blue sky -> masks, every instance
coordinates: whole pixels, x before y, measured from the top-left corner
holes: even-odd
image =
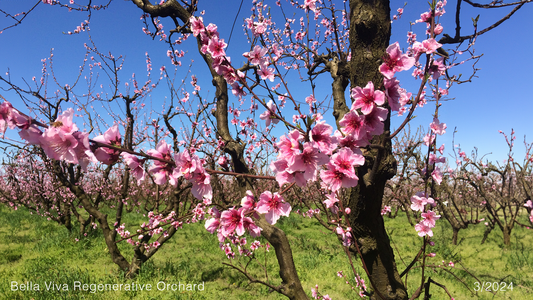
[[[480,36],[476,44],[476,54],[484,54],[477,66],[480,70],[473,82],[453,87],[450,96],[455,100],[445,102],[440,110],[440,119],[449,126],[445,136],[439,138],[438,144],[445,143],[447,153],[451,153],[453,128],[457,128],[455,143],[468,153],[476,146],[481,154],[491,153],[490,160],[503,160],[507,151],[505,141],[498,131],[510,132],[511,128],[515,129],[517,136],[515,151],[519,160],[523,157],[523,136],[528,134],[528,141],[533,141],[533,97],[530,92],[533,64],[529,52],[533,47],[533,36],[528,32],[533,26],[533,4],[527,4],[509,20],[487,34]],[[87,40],[87,34],[71,36],[62,33],[72,30],[87,18],[85,13],[70,12],[41,3],[21,24],[0,34],[1,48],[0,73],[3,77],[8,70],[13,82],[23,85],[22,77],[28,81],[34,76],[39,77],[41,72],[41,59],[48,57],[52,48],[54,49],[54,64],[59,82],[70,84],[77,73],[85,52],[83,45]],[[142,33],[141,11],[130,2],[114,1],[107,10],[93,13],[90,26],[91,34],[99,49],[105,53],[110,51],[116,56],[125,55],[124,79],[131,77],[131,73],[145,74],[145,52],[150,53],[155,71],[162,65],[170,65],[166,55],[167,47],[164,43],[151,40]],[[217,24],[222,37],[228,38],[240,1],[236,0],[221,1],[200,1],[199,10],[206,10],[204,22]],[[415,19],[426,10],[427,1],[410,1],[405,8],[404,16],[393,24],[393,35],[390,42],[399,41],[402,47],[406,47],[406,33],[410,26],[408,22]],[[463,1],[464,13],[462,21],[463,34],[471,34],[472,18],[480,14],[479,29],[483,29],[508,13],[510,8],[473,10]],[[239,61],[239,54],[248,50],[241,28],[243,18],[249,16],[249,4],[246,0],[237,20],[228,52],[234,62]],[[421,125],[427,127],[432,120],[433,106],[429,105],[415,112],[417,117],[411,124],[415,128]],[[0,8],[12,14],[27,10],[33,5],[25,1],[2,1]],[[453,33],[455,1],[449,1],[446,14],[443,18],[444,32]],[[207,70],[201,61],[192,72],[199,77],[201,87],[210,91],[209,98],[213,95],[211,84],[201,76]],[[166,95],[163,86],[148,99],[158,111]],[[198,60],[193,43],[189,40],[183,48],[191,52],[182,60],[185,70],[191,58]],[[2,95],[16,105],[19,100],[13,93],[0,91]],[[412,27],[422,41],[424,25],[418,24]],[[410,91],[415,91],[415,85],[407,80],[401,85]],[[392,0],[392,10],[403,6],[404,2]],[[467,76],[472,67],[466,62],[467,67],[457,70]],[[1,29],[9,24],[9,18],[1,17],[0,22]],[[330,90],[330,80],[328,76],[324,84],[324,93]],[[393,126],[398,124],[404,119],[393,116]],[[310,93],[302,92],[302,99]]]

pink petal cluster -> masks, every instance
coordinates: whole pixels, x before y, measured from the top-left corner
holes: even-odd
[[[400,87],[399,82],[395,77],[389,79],[384,77],[385,94],[389,105],[392,111],[400,111],[403,106],[407,104],[410,99],[412,94],[407,92],[406,90]]]
[[[314,12],[316,12],[316,4],[317,0],[305,0],[303,6],[303,7],[306,11],[310,10]]]
[[[435,204],[434,199],[430,198],[431,197],[427,198],[425,193],[423,192],[418,192],[409,199],[412,201],[411,208],[414,211],[419,211],[423,212],[425,210],[425,206],[428,204],[434,205]]]
[[[525,205],[524,203],[524,207],[530,208],[533,209],[533,202],[531,200],[527,200],[526,203]]]
[[[265,112],[260,115],[260,119],[265,121],[267,127],[268,126],[271,124],[272,121],[275,125],[276,124],[279,122],[279,119],[275,117],[274,116],[275,113],[277,113],[276,105],[274,104],[272,100],[270,100],[267,104],[267,108],[268,108]]]
[[[439,219],[441,215],[436,215],[435,212],[429,210],[425,211],[427,204],[435,205],[435,200],[427,196],[424,192],[419,192],[411,198],[411,209],[414,211],[418,211],[422,212],[422,221],[415,225],[415,229],[420,237],[426,236],[433,236],[433,233],[431,229],[435,227],[435,221]]]
[[[423,219],[421,222],[425,225],[431,228],[435,227],[435,223],[440,217],[440,215],[436,215],[436,213],[432,211],[427,211],[429,212],[423,213],[421,215]]]
[[[12,129],[16,127],[20,129],[19,136],[30,144],[35,145],[39,145],[41,142],[42,131],[38,127],[32,123],[32,119],[29,117],[18,112],[18,110],[14,109],[11,103],[5,100],[0,106],[0,137],[3,137],[5,132],[7,128]]]
[[[121,136],[118,128],[118,124],[116,124],[110,128],[102,135],[95,137],[93,141],[120,147],[121,143]],[[101,162],[105,164],[110,165],[117,161],[120,155],[120,151],[110,148],[102,147],[98,147],[94,152],[95,157]]]
[[[384,105],[385,95],[382,91],[377,90],[376,92],[374,89],[374,85],[372,82],[368,82],[365,88],[356,87],[351,90],[351,96],[354,100],[351,110],[355,110],[361,107],[361,112],[365,115],[370,114],[376,105]]]
[[[422,221],[415,225],[415,230],[418,231],[418,235],[421,237],[426,236],[426,235],[432,237],[433,235],[432,228],[436,227],[435,226],[435,222],[440,218],[440,215],[436,215],[436,213],[432,211],[427,211],[429,212],[423,213],[421,214],[423,219]]]
[[[421,54],[431,54],[435,52],[438,48],[442,47],[442,44],[438,43],[434,38],[430,38],[421,42],[415,42],[413,45],[413,49],[416,54],[415,56],[417,61]]]
[[[315,181],[317,177],[317,170],[318,166],[322,165],[328,162],[329,160],[328,156],[318,151],[320,150],[309,143],[305,143],[304,148],[301,153],[295,155],[293,164],[288,167],[287,171],[291,173],[298,172],[298,171],[303,172],[303,176],[306,181],[310,180]]]
[[[340,129],[342,137],[337,136],[340,143],[347,143],[356,144],[360,146],[364,146],[368,144],[373,135],[378,135],[383,133],[384,124],[383,123],[386,118],[388,113],[387,109],[377,106],[384,104],[386,95],[383,91],[375,90],[372,82],[369,82],[365,88],[356,87],[351,90],[351,96],[354,101],[349,112],[345,114],[339,122]],[[357,109],[361,109],[362,115],[358,113]],[[399,94],[397,88],[396,92]]]
[[[220,39],[217,26],[213,24],[209,24],[208,26],[204,26],[202,17],[197,18],[192,16],[189,20],[194,37],[200,37],[201,45],[200,51],[204,54],[209,54],[213,59],[212,67],[218,74],[223,76],[225,80],[229,83],[232,88],[232,93],[238,96],[242,96],[246,94],[238,82],[244,80],[245,75],[231,66],[231,60],[229,56],[226,56],[225,49],[227,45],[224,41],[224,39]],[[261,67],[261,71],[264,69],[265,75],[261,75],[273,80],[273,74],[265,74],[268,72],[273,70]],[[255,62],[257,53],[253,53]],[[255,51],[262,52],[259,49]]]
[[[433,235],[433,233],[430,227],[421,223],[419,223],[415,225],[415,229],[420,237],[427,236],[425,235],[432,237]]]
[[[353,238],[351,234],[351,228],[349,227],[345,229],[341,228],[343,227],[338,226],[336,229],[336,233],[341,236],[343,242],[342,242],[344,246],[349,247],[353,242]]]
[[[221,231],[224,236],[228,236],[235,232],[238,236],[242,236],[245,232],[244,225],[244,208],[240,207],[242,208],[237,209],[231,208],[223,212],[222,213],[220,218],[221,222]]]
[[[145,178],[146,173],[143,166],[145,160],[141,159],[140,159],[136,156],[126,152],[123,152],[119,155],[121,155],[125,163],[127,164],[138,183],[139,186],[141,183]]]
[[[0,134],[4,134],[8,127],[11,129],[15,128],[13,121],[12,111],[14,110],[10,102],[4,101],[0,106]]]
[[[360,153],[355,153],[348,148],[343,148],[332,156],[330,162],[326,165],[327,169],[321,171],[320,176],[327,188],[333,192],[337,191],[341,188],[355,187],[358,182],[358,178],[355,172],[354,165],[364,165],[364,158]]]
[[[177,178],[173,174],[174,165],[170,162],[163,162],[158,160],[154,160],[153,165],[148,171],[154,176],[154,182],[159,185],[164,185],[167,181],[174,186],[177,186]],[[157,145],[156,149],[151,149],[147,151],[148,155],[164,160],[171,161],[171,146],[167,144],[163,139]]]
[[[315,147],[324,154],[331,155],[333,150],[337,147],[336,143],[338,139],[332,135],[333,127],[328,124],[324,121],[320,121],[316,123],[316,124],[310,132],[309,135],[309,139],[314,147]]]
[[[251,64],[260,66],[261,65],[266,65],[268,64],[266,54],[267,56],[268,50],[267,48],[263,48],[257,45],[253,48],[253,50],[252,51],[243,53],[243,56],[249,59]]]
[[[266,214],[266,219],[268,223],[272,225],[276,223],[278,219],[282,216],[288,217],[291,210],[292,209],[289,203],[285,202],[282,196],[277,193],[272,194],[270,191],[266,191],[261,194],[259,198],[259,202],[257,205],[256,211],[261,214]]]
[[[331,209],[333,213],[336,213],[338,209],[335,205],[339,201],[336,196],[336,193],[330,193],[326,195],[326,197],[327,199],[323,201],[326,206],[326,208]]]
[[[383,58],[383,64],[379,68],[379,70],[384,77],[388,79],[393,78],[396,72],[408,70],[413,66],[415,62],[415,58],[410,57],[406,54],[402,54],[398,42],[389,45]]]
[[[58,160],[63,160],[70,163],[77,164],[79,163],[82,167],[85,170],[89,162],[95,162],[97,161],[89,146],[88,133],[84,133],[78,132],[78,128],[72,121],[74,113],[73,109],[69,108],[60,115],[44,132],[40,137],[39,143],[48,157]]]
[[[384,215],[391,212],[391,207],[386,205],[382,208],[381,213],[381,215]]]

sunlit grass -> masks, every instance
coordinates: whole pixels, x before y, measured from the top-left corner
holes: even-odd
[[[0,205],[0,237],[4,242],[0,244],[0,298],[5,299],[240,299],[285,299],[282,296],[259,284],[249,284],[246,278],[238,272],[222,264],[229,261],[220,249],[217,238],[206,231],[202,223],[184,226],[151,260],[144,264],[136,279],[125,279],[123,274],[111,261],[99,230],[92,231],[87,237],[78,236],[76,223],[72,233],[53,222],[22,209],[15,211]],[[495,229],[484,244],[480,244],[485,227],[482,223],[460,231],[458,246],[451,245],[452,232],[445,220],[440,220],[434,231],[434,246],[427,251],[438,253],[436,257],[427,259],[430,264],[442,266],[442,261],[456,263],[454,268],[426,268],[426,275],[446,287],[456,299],[470,298],[476,280],[468,272],[475,275],[481,282],[513,282],[513,291],[499,292],[494,296],[488,292],[478,293],[475,299],[527,299],[533,296],[533,257],[530,247],[533,243],[532,231],[517,226],[513,231],[511,248],[506,249],[501,238],[501,231]],[[302,284],[308,294],[317,283],[321,293],[328,294],[334,299],[359,298],[343,280],[335,274],[341,270],[348,276],[351,272],[343,250],[339,248],[337,238],[312,220],[295,215],[280,219],[279,225],[288,235]],[[403,214],[394,219],[384,218],[395,252],[398,269],[401,273],[411,261],[423,242],[407,222]],[[273,248],[268,253],[262,248],[256,252],[257,260],[266,266],[269,276],[254,262],[250,270],[251,276],[279,286],[278,268]],[[101,284],[127,284],[133,282],[140,285],[152,284],[152,291],[104,291],[92,293],[85,291],[73,291],[74,281]],[[204,291],[160,291],[156,289],[158,282],[171,283],[204,283]],[[11,291],[11,281],[40,283],[40,291]],[[407,276],[409,294],[413,293],[420,283],[421,268],[414,268]],[[69,291],[46,291],[45,283],[68,284]],[[441,288],[432,286],[430,291],[434,299],[447,299]],[[143,215],[129,214],[125,219],[126,223],[143,223]],[[122,242],[119,247],[127,259],[131,259],[132,247]],[[364,274],[359,262],[355,259],[357,272]],[[239,259],[231,262],[245,264],[247,259]],[[464,281],[464,285],[457,281],[455,276]],[[263,245],[267,242],[261,239]]]

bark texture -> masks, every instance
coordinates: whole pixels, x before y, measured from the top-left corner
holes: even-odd
[[[386,182],[396,174],[397,163],[392,153],[390,134],[390,108],[389,115],[385,123],[384,134],[374,137],[372,144],[379,146],[370,148],[363,151],[365,158],[365,165],[358,168],[359,185],[350,191],[350,200],[347,206],[351,208],[352,212],[349,219],[354,235],[359,246],[372,284],[376,288],[371,299],[407,299],[407,291],[402,282],[396,267],[394,256],[381,214],[381,206]],[[376,89],[382,89],[382,76],[379,72],[379,67],[382,62],[382,58],[389,43],[391,33],[390,18],[390,4],[388,0],[350,0],[350,47],[352,54],[350,65],[350,79],[352,88],[357,86],[364,87],[369,81],[373,82]],[[357,255],[357,249],[352,246],[350,250]]]

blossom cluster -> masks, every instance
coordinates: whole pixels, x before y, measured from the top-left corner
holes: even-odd
[[[532,222],[533,224],[533,202],[531,200],[527,200],[526,203],[525,205],[524,203],[524,206],[530,209],[530,217],[529,215],[530,222]]]
[[[288,217],[292,209],[289,203],[285,202],[282,196],[277,193],[273,193],[266,191],[261,194],[258,203],[251,191],[247,191],[245,197],[242,198],[240,208],[233,207],[221,212],[215,207],[212,208],[207,212],[213,217],[205,221],[205,228],[211,233],[217,233],[218,238],[221,243],[230,238],[237,236],[242,236],[247,230],[253,238],[260,236],[262,229],[258,227],[250,216],[258,218],[260,214],[265,214],[266,221],[270,224],[275,224],[280,217],[284,216]]]
[[[440,215],[437,215],[434,211],[426,210],[427,205],[435,206],[435,202],[433,198],[429,197],[423,192],[419,192],[411,197],[411,209],[414,211],[419,211],[423,213],[421,213],[422,219],[419,223],[414,226],[420,237],[426,236],[426,235],[430,237],[434,235],[431,229],[435,227],[435,223],[440,217]]]

